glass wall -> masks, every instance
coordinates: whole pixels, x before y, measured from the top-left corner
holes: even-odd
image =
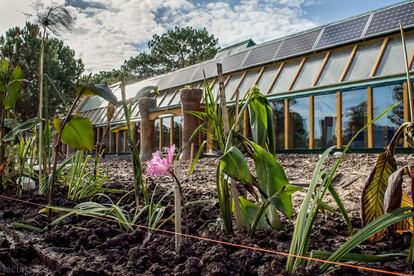
[[[375,122],[373,126],[374,138],[374,148],[382,148],[389,144],[395,132],[398,128],[404,121],[404,107],[402,102],[399,105]],[[403,100],[403,87],[400,83],[396,85],[391,85],[373,88],[373,114],[374,118],[379,115],[386,109],[391,105],[395,103]]]
[[[351,53],[351,48],[349,47],[347,48],[346,48],[334,51],[329,58],[327,63],[321,75],[318,85],[326,85],[333,84],[339,82],[339,80],[348,60]]]
[[[377,59],[380,48],[382,44],[382,40],[378,40],[376,41],[370,42],[360,45],[357,49],[357,51],[345,79],[347,81],[359,80],[368,78],[371,72],[372,67]]]
[[[325,54],[325,53],[321,54],[318,54],[308,58],[304,64],[302,69],[296,81],[293,89],[296,90],[308,88],[312,87],[317,75],[320,70]]]
[[[259,89],[263,94],[267,94],[269,90],[271,85],[275,78],[278,71],[279,71],[280,65],[279,63],[277,66],[274,66],[265,68],[265,69],[262,75],[257,84]]]
[[[162,137],[161,146],[162,148],[171,146],[170,145],[171,126],[171,123],[172,117],[163,117],[162,120]]]
[[[225,90],[226,100],[230,100],[234,94],[235,91],[238,87],[242,77],[242,74],[237,74],[231,76],[229,81],[228,82],[225,87]]]
[[[282,70],[276,83],[273,87],[270,93],[271,94],[288,92],[290,86],[296,73],[297,73],[299,67],[300,61],[299,59],[296,60],[286,64]]]
[[[154,123],[155,124],[154,135],[154,145],[156,150],[161,150],[159,149],[160,141],[160,135],[161,121],[160,119],[156,119]]]
[[[246,95],[250,88],[252,88],[255,82],[259,75],[259,71],[257,70],[252,71],[248,72],[243,81],[240,85],[239,89],[239,99],[244,99],[242,98]],[[232,100],[235,100],[236,98],[236,93],[234,93]]]
[[[178,148],[181,147],[182,141],[182,117],[180,116],[174,116],[173,118],[174,122],[173,137],[173,141],[174,145]]]
[[[273,114],[274,132],[274,136],[276,147],[276,149],[284,149],[284,128],[285,124],[284,107],[284,101],[273,101],[275,102],[271,102],[271,104],[273,108]]]
[[[309,98],[308,97],[304,98],[289,99],[289,122],[290,122],[288,135],[289,139],[289,147],[293,149],[303,149],[309,147]]]
[[[350,140],[367,122],[367,89],[362,89],[358,90],[348,91],[342,93],[342,145],[346,145]],[[367,131],[363,131],[355,140],[352,145],[353,148],[367,147]]]
[[[331,146],[336,145],[336,125],[337,121],[336,102],[336,94],[326,94],[328,95],[314,96],[314,140],[316,148],[327,148]]]

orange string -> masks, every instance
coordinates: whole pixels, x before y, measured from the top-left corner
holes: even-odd
[[[261,248],[246,245],[238,244],[226,241],[219,240],[182,233],[177,233],[173,231],[149,227],[144,225],[133,224],[129,224],[125,222],[119,221],[113,219],[102,217],[98,217],[91,215],[79,212],[75,210],[67,210],[62,208],[44,205],[2,195],[0,195],[0,198],[2,198],[30,205],[36,206],[42,208],[49,208],[57,211],[72,212],[79,215],[96,219],[109,222],[115,222],[115,223],[132,225],[137,227],[151,231],[164,233],[174,235],[178,235],[189,238],[219,244],[261,252],[270,254],[283,256],[288,257],[294,257],[300,259],[335,265],[357,269],[373,272],[387,274],[392,275],[407,276],[411,274],[408,274],[398,272],[388,271],[380,269],[367,267],[351,264],[326,260],[312,257],[298,255]]]

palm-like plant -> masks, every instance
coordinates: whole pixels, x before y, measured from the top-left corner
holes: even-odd
[[[38,1],[35,5],[35,21],[42,29],[41,40],[40,55],[39,78],[39,100],[38,115],[40,122],[39,133],[40,133],[38,142],[39,146],[39,180],[41,183],[42,177],[42,170],[46,167],[46,163],[44,157],[43,122],[43,108],[44,101],[43,90],[44,68],[44,45],[47,33],[50,32],[57,36],[60,36],[61,31],[71,31],[74,21],[74,19],[68,10],[68,9],[61,5],[57,5],[53,4],[49,6],[45,6]]]

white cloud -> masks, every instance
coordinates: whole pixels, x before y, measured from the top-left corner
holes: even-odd
[[[221,46],[226,46],[250,38],[257,42],[261,42],[313,27],[317,24],[311,20],[304,18],[303,8],[310,1],[300,0],[241,0],[237,3],[232,5],[223,0],[211,2],[194,3],[188,0],[65,0],[71,4],[71,8],[77,19],[73,32],[63,34],[66,43],[75,50],[78,56],[82,58],[88,71],[96,72],[102,70],[110,70],[123,64],[124,60],[145,49],[139,49],[137,45],[143,46],[154,34],[161,33],[176,26],[184,26],[188,25],[199,28],[204,27],[218,38]],[[30,11],[30,4],[32,0],[7,1],[1,0],[0,5],[0,11],[9,10],[8,16],[0,16],[0,32],[4,33],[7,29],[16,25],[23,25],[25,20],[22,11]],[[49,3],[53,0],[41,1]],[[60,4],[66,1],[59,0]]]

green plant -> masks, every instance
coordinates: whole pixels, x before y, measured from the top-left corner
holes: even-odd
[[[117,100],[108,87],[103,85],[92,85],[82,80],[78,80],[77,87],[77,96],[67,114],[62,121],[57,118],[54,121],[54,126],[57,133],[54,146],[52,171],[50,179],[49,192],[49,205],[52,205],[55,186],[56,174],[58,163],[59,143],[62,142],[74,149],[85,150],[91,151],[94,146],[94,136],[93,127],[89,119],[73,113],[81,97],[88,95],[97,95],[112,103],[116,104]],[[49,211],[49,220],[53,214]]]
[[[11,109],[13,109],[16,103],[20,96],[24,80],[23,77],[23,72],[19,66],[12,67],[7,59],[3,58],[0,61],[0,190],[3,186],[3,176],[7,166],[8,162],[6,158],[6,143],[4,139],[6,129],[5,120]]]
[[[346,210],[342,202],[332,184],[332,180],[345,155],[349,149],[353,141],[357,138],[359,134],[384,115],[399,104],[397,103],[385,110],[378,116],[369,122],[352,137],[347,145],[343,150],[341,155],[331,168],[327,172],[323,171],[323,165],[326,160],[335,147],[331,147],[324,152],[320,158],[314,170],[311,182],[309,186],[304,200],[300,208],[295,224],[294,231],[289,252],[290,254],[287,261],[286,270],[290,272],[294,272],[298,266],[302,265],[306,262],[301,258],[297,258],[294,256],[305,256],[308,254],[309,248],[310,237],[313,225],[319,212],[324,205],[323,201],[328,190],[335,200],[348,226],[350,232],[352,232],[352,225]],[[319,185],[318,185],[319,181],[323,182]]]

